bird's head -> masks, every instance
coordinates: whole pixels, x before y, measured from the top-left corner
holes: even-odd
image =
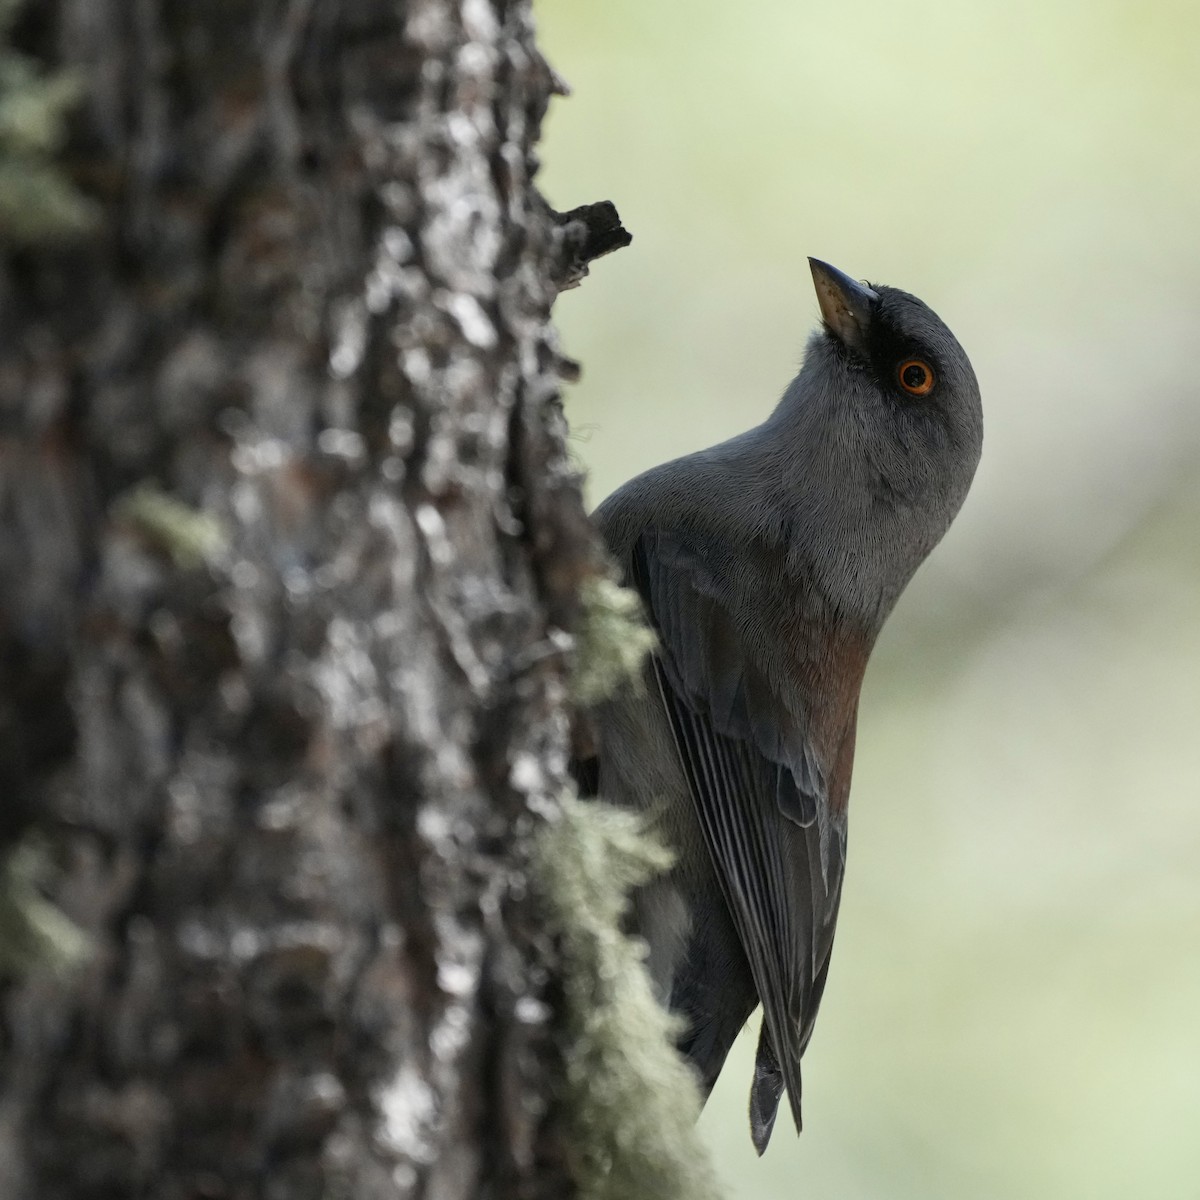
[[[860,593],[859,609],[887,611],[915,569],[943,535],[965,499],[981,454],[983,425],[979,386],[967,354],[941,319],[920,299],[896,288],[860,283],[827,263],[809,259],[824,326],[809,342],[803,366],[770,423],[794,456],[797,499],[812,518],[808,531],[838,539],[821,549],[835,576],[829,584],[848,600]]]

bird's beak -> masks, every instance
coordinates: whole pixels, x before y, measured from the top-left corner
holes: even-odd
[[[810,257],[809,261],[823,320],[828,329],[849,349],[860,353],[864,351],[872,316],[873,307],[880,297],[875,291],[827,263]]]

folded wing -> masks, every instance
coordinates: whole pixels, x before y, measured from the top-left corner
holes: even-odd
[[[737,622],[739,582],[730,579],[728,552],[706,544],[701,535],[649,527],[633,543],[629,572],[661,640],[654,669],[696,815],[764,1010],[764,1023],[751,1099],[752,1134],[760,1154],[770,1136],[781,1091],[786,1087],[797,1129],[801,1121],[800,1059],[808,1040],[825,981],[840,894],[845,844],[844,816],[831,813],[824,775],[808,736],[802,696],[779,683],[780,675],[755,655],[754,630]]]

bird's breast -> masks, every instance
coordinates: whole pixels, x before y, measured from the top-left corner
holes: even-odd
[[[814,630],[810,622],[791,662],[792,679],[809,740],[825,776],[830,804],[835,811],[843,810],[848,801],[854,750],[858,701],[873,640],[866,632],[850,625],[828,623]]]

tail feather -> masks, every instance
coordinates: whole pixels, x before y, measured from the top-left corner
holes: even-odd
[[[785,1089],[783,1077],[765,1020],[760,1033],[754,1076],[751,1088],[749,1111],[752,1140],[759,1157],[766,1151],[777,1116],[780,1100]],[[795,1108],[798,1112],[798,1096]]]

